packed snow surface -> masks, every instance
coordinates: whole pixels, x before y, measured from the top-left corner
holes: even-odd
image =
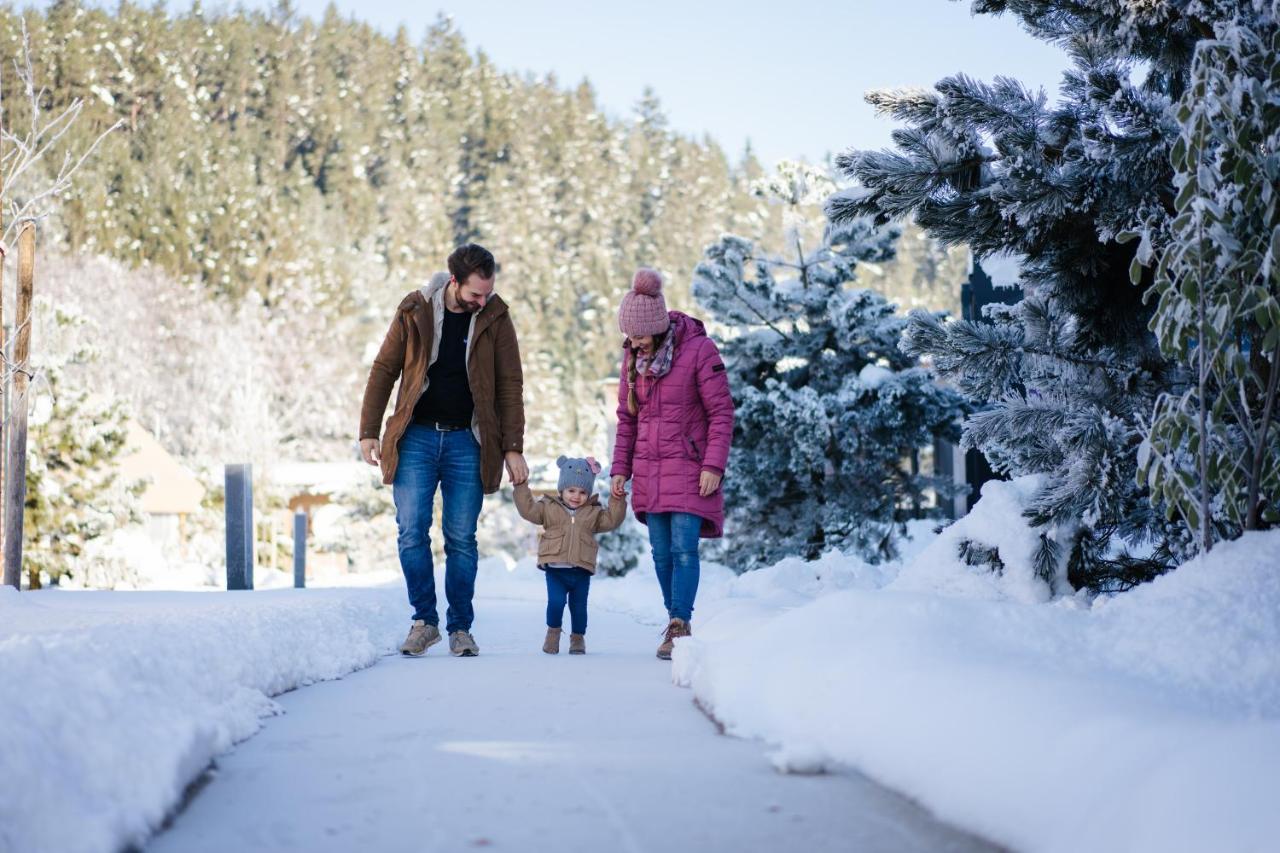
[[[918,808],[854,773],[804,783],[778,775],[759,746],[725,739],[669,680],[669,665],[653,658],[665,614],[651,570],[593,584],[587,658],[541,654],[546,586],[530,559],[514,565],[494,558],[481,564],[476,633],[483,652],[476,660],[454,660],[438,645],[419,661],[393,654],[409,623],[403,584],[390,573],[385,587],[237,592],[0,592],[0,727],[11,734],[0,742],[0,852],[110,853],[147,843],[159,850],[421,850],[427,837],[435,850],[509,841],[508,849],[596,850],[603,839],[620,839],[623,849],[655,849],[676,826],[701,849],[738,849],[755,840],[778,846],[793,841],[813,850],[842,850],[852,841],[865,850],[983,850],[986,845],[938,824]],[[214,758],[219,769],[167,832],[152,838]],[[710,601],[740,582],[726,568],[705,565],[703,594]],[[283,696],[287,691],[367,667],[391,654],[370,672]],[[663,825],[650,819],[660,809],[668,815]]]

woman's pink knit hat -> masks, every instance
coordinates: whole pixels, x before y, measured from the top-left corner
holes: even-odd
[[[623,296],[619,311],[619,327],[622,333],[629,337],[660,335],[668,330],[670,322],[662,292],[662,278],[656,270],[643,266],[635,273],[632,289]]]

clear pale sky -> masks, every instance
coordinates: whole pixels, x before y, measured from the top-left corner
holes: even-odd
[[[946,0],[783,0],[596,2],[547,0],[335,0],[341,14],[370,22],[389,34],[403,22],[416,41],[441,12],[452,17],[473,50],[481,47],[501,69],[555,74],[565,87],[588,77],[609,115],[626,117],[648,84],[655,89],[675,130],[692,135],[710,134],[735,158],[749,139],[766,165],[785,157],[806,157],[814,162],[846,148],[888,147],[892,123],[876,117],[861,95],[872,88],[930,84],[960,70],[985,80],[1002,73],[1047,90],[1052,97],[1067,60],[1061,50],[1032,39],[1009,17],[971,16],[969,3]],[[299,12],[319,19],[329,0],[295,0]],[[248,6],[268,8],[267,0],[245,0]],[[219,4],[206,0],[207,10]]]

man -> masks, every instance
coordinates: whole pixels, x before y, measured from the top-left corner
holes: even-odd
[[[437,484],[442,490],[446,562],[445,585],[450,653],[456,656],[475,656],[479,650],[470,632],[474,615],[472,604],[478,561],[476,529],[483,496],[499,489],[504,465],[513,485],[526,482],[529,471],[522,455],[524,423],[522,371],[516,333],[505,302],[493,293],[496,272],[493,255],[481,246],[470,244],[457,248],[448,258],[449,273],[436,273],[427,285],[403,299],[371,368],[363,400],[359,435],[362,455],[367,463],[381,466],[384,484],[392,484],[398,530],[398,553],[414,612],[412,627],[400,650],[405,655],[419,656],[440,639],[430,531]],[[382,420],[393,384],[401,380],[394,409],[379,442]]]

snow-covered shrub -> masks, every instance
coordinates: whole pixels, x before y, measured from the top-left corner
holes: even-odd
[[[898,231],[857,220],[817,231],[805,215],[835,188],[829,177],[805,167],[785,163],[759,190],[784,208],[783,254],[774,254],[731,234],[708,248],[695,272],[694,295],[729,332],[722,347],[737,408],[733,449],[724,483],[729,526],[726,550],[732,561],[748,566],[766,564],[795,553],[812,560],[829,548],[853,548],[869,560],[892,558],[906,519],[927,513],[925,490],[944,486],[913,469],[912,456],[938,436],[951,435],[963,411],[959,394],[935,384],[930,374],[897,346],[905,321],[881,295],[853,287],[858,264],[891,259]]]
[[[89,386],[75,382],[74,367],[98,359],[98,352],[83,343],[83,330],[94,323],[89,317],[43,298],[35,302],[36,339],[48,347],[44,356],[37,350],[32,358],[35,375],[26,404],[30,407],[24,524],[24,564],[34,587],[76,573],[89,545],[125,525],[141,521],[140,495],[146,483],[123,481],[114,463],[127,446],[127,409],[121,402],[93,395]],[[95,571],[106,582],[128,578],[124,563],[101,554]]]
[[[1143,264],[1155,263],[1155,281],[1147,296],[1157,305],[1152,323],[1165,355],[1186,365],[1190,377],[1185,389],[1160,395],[1140,456],[1144,478],[1206,552],[1216,540],[1280,523],[1280,430],[1272,429],[1280,384],[1280,133],[1280,23],[1272,16],[1244,17],[1217,29],[1218,38],[1198,43],[1190,84],[1175,109],[1180,128],[1172,149],[1176,216],[1162,232],[1158,221],[1131,235],[1143,237],[1130,272],[1136,284],[1147,274]]]

